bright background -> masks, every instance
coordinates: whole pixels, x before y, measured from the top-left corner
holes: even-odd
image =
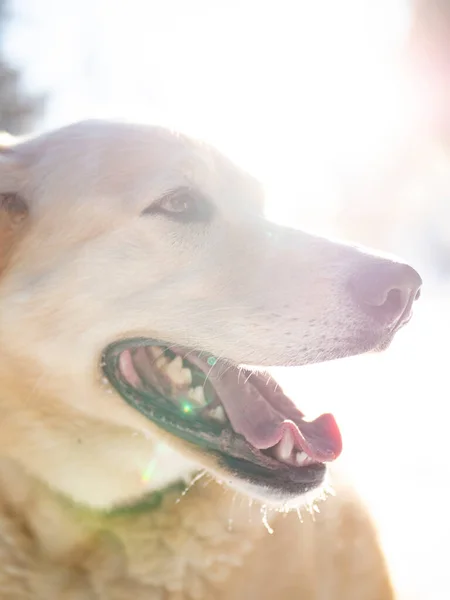
[[[37,127],[45,128],[92,116],[107,116],[167,123],[205,137],[262,179],[267,186],[270,215],[280,221],[298,222],[304,227],[340,235],[402,254],[421,268],[426,285],[414,319],[385,354],[306,368],[292,375],[283,374],[294,394],[317,413],[321,407],[332,410],[340,420],[346,446],[342,463],[372,508],[403,600],[449,599],[448,542],[450,535],[448,464],[449,375],[448,350],[450,331],[448,280],[450,261],[450,171],[446,152],[430,142],[422,127],[430,96],[414,85],[401,53],[410,22],[406,0],[300,0],[268,2],[261,0],[76,0],[16,0],[5,42],[10,60],[23,69],[25,89],[49,93],[47,111]]]

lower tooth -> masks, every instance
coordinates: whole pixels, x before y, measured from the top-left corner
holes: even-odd
[[[192,383],[192,374],[190,369],[188,368],[183,368],[180,373],[180,380],[182,377],[183,381],[183,385],[191,385]]]
[[[297,452],[295,456],[296,463],[300,466],[307,457],[306,453],[304,452]]]
[[[295,460],[298,466],[306,466],[314,463],[314,462],[305,452],[301,451],[296,453]]]
[[[213,419],[218,421],[222,423],[226,422],[227,418],[224,410],[222,406],[217,406],[217,407],[209,411],[209,416]]]
[[[202,386],[198,386],[195,388],[190,388],[188,392],[188,397],[198,405],[205,406],[207,403],[204,393],[203,387]]]

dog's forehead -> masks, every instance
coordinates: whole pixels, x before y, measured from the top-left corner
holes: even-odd
[[[224,208],[228,207],[240,212],[244,210],[255,211],[262,211],[264,204],[264,198],[263,187],[259,181],[230,160],[216,149],[204,143],[196,141],[191,141],[191,151],[187,154],[183,166],[184,174],[193,186],[199,188],[213,202]]]
[[[212,146],[202,141],[163,127],[135,125],[97,121],[85,121],[34,139],[22,149],[37,170],[36,175],[39,180],[45,179],[46,184],[67,190],[68,186],[81,190],[84,183],[98,190],[119,193],[123,190],[127,193],[135,187],[140,195],[186,184],[199,190],[214,203],[225,208],[230,207],[234,211],[260,211],[263,206],[263,191],[260,183]]]
[[[161,180],[166,181],[170,184],[173,177],[173,184],[187,184],[202,191],[211,201],[224,207],[231,206],[234,211],[247,207],[252,210],[262,210],[264,198],[262,185],[253,177],[212,146],[203,141],[178,132],[159,127],[151,127],[140,130],[141,137],[137,140],[131,131],[124,136],[123,147],[119,151],[129,165],[131,171],[151,182]]]

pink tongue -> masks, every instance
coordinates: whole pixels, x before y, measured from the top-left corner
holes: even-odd
[[[268,449],[277,444],[289,430],[294,440],[294,447],[297,451],[302,450],[312,459],[319,462],[331,461],[337,458],[343,449],[340,431],[332,414],[323,414],[313,421],[306,421],[301,413],[290,399],[284,394],[274,380],[265,375],[254,373],[249,377],[232,368],[221,374],[211,369],[208,378],[217,392],[235,431],[245,437],[248,442],[258,449]]]

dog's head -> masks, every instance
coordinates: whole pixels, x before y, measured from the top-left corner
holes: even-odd
[[[107,505],[138,493],[129,481],[155,449],[155,436],[249,493],[285,502],[322,483],[325,463],[340,453],[340,434],[330,414],[309,423],[261,368],[280,365],[302,365],[386,348],[397,330],[408,321],[422,281],[411,267],[331,241],[271,223],[264,218],[263,194],[258,183],[210,147],[164,129],[103,122],[84,122],[24,142],[5,150],[0,158],[1,214],[0,229],[0,365],[2,410],[12,417],[4,419],[3,451],[13,455],[54,486],[82,501]],[[109,491],[97,501],[76,473],[84,444],[90,448],[91,461],[114,455],[118,470],[133,466],[119,482],[123,497]],[[62,477],[56,451],[66,447],[65,468],[72,475]],[[134,442],[130,431],[149,433],[150,439]],[[29,428],[37,430],[31,449]],[[26,436],[29,454],[19,448]]]

